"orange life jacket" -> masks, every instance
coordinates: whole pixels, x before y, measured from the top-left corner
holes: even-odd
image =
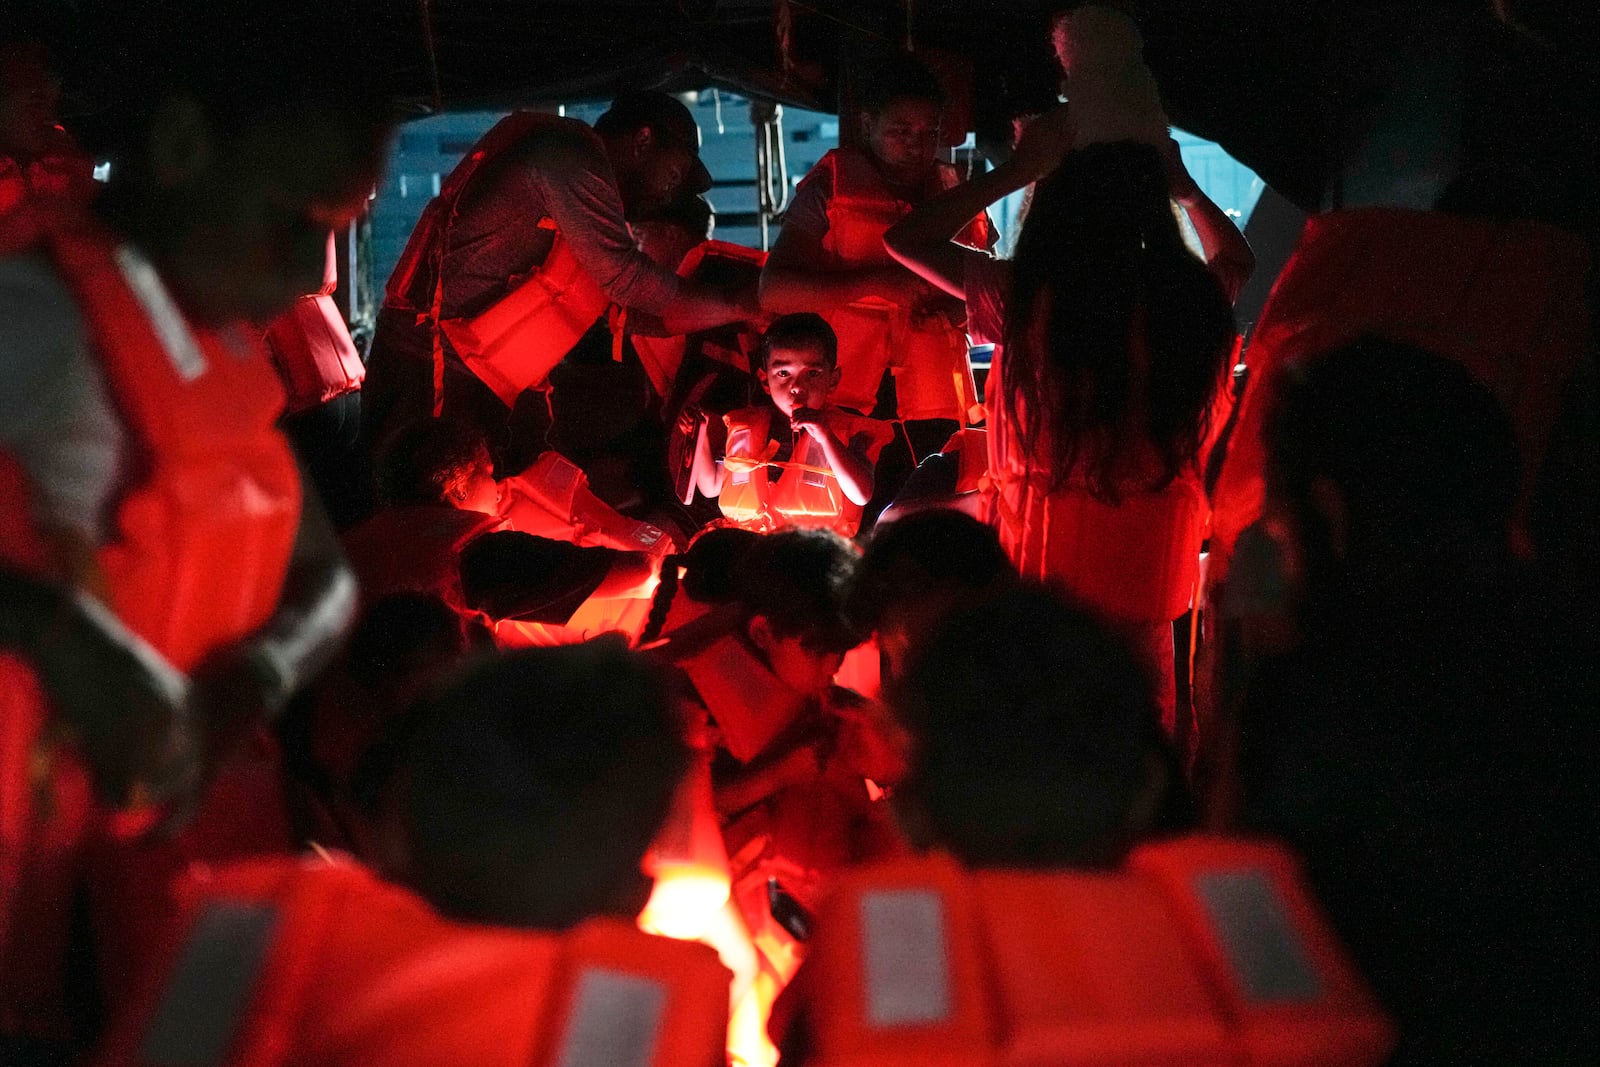
[[[963,423],[976,421],[976,390],[968,360],[966,333],[938,317],[913,326],[909,311],[878,298],[869,298],[825,313],[839,340],[838,364],[843,373],[832,402],[867,414],[873,410],[883,372],[893,365],[896,381],[899,417],[906,419],[956,419]],[[893,194],[867,153],[858,148],[846,147],[828,151],[815,167],[831,174],[833,195],[828,204],[829,229],[822,248],[842,269],[894,265],[883,245],[883,234],[916,205]],[[979,249],[989,245],[988,217],[981,215],[973,219],[956,239]],[[954,166],[940,162],[926,195],[930,197],[961,182]]]
[[[34,530],[32,552],[6,559],[14,567],[49,563],[54,578],[108,591],[110,606],[122,622],[186,672],[208,654],[260,627],[276,608],[298,525],[301,492],[295,460],[275,426],[283,392],[267,360],[247,333],[198,330],[185,321],[148,261],[85,217],[31,208],[12,215],[10,234],[32,240],[49,256],[83,314],[91,345],[127,435],[131,474],[113,506],[110,540],[94,553],[95,574],[68,574],[59,566],[70,554],[51,550],[47,531]],[[26,667],[11,659],[0,665],[0,719],[6,723],[1,779],[8,794],[0,855],[0,965],[4,968],[0,991],[0,1030],[57,1036],[64,1031],[59,980],[73,887],[83,871],[85,837],[98,823],[85,771],[69,751],[48,741],[50,717]],[[216,814],[257,783],[252,768],[219,784],[198,820],[216,829]],[[241,839],[278,839],[283,828],[257,799],[248,806],[260,816],[237,828]],[[7,536],[8,553],[28,539]],[[9,516],[30,514],[8,500]],[[197,827],[184,841],[207,840]]]
[[[133,451],[130,481],[115,501],[110,540],[98,549],[96,562],[116,616],[186,672],[209,652],[258,628],[276,608],[299,522],[301,485],[291,449],[274,424],[283,404],[283,391],[259,346],[242,330],[201,330],[186,322],[147,259],[87,219],[41,212],[36,233],[82,312],[90,340]]]
[[[963,427],[948,440],[941,450],[945,453],[955,452],[959,462],[955,493],[962,494],[985,491],[990,487],[988,429],[980,427]]]
[[[552,115],[518,110],[505,117],[484,135],[443,183],[439,195],[429,203],[411,236],[386,286],[386,307],[419,312],[434,327],[434,415],[441,413],[444,365],[441,331],[466,365],[509,407],[523,390],[540,384],[609,306],[609,300],[579,263],[551,217],[540,218],[536,225],[553,232],[553,243],[543,262],[527,277],[509,279],[510,289],[499,301],[475,316],[442,320],[443,279],[440,269],[454,215],[475,174],[486,163],[545,126],[563,121]],[[414,292],[425,260],[431,260],[434,277],[432,296],[425,300]]]
[[[805,975],[791,990],[810,1022],[816,1064],[940,1065],[1109,1064],[1356,1066],[1381,1063],[1394,1043],[1394,1030],[1350,964],[1288,855],[1275,845],[1195,836],[1140,848],[1115,872],[992,870],[969,872],[945,857],[899,861],[843,874],[818,916]]]
[[[268,326],[265,340],[289,395],[288,410],[299,412],[361,387],[366,371],[341,313],[332,298],[338,279],[335,235],[329,235],[323,287],[316,293],[302,298]]]
[[[1158,491],[1126,491],[1115,505],[1098,499],[1075,481],[1051,490],[1054,473],[1024,452],[1012,429],[1016,420],[1007,408],[1001,361],[995,360],[988,383],[988,475],[993,485],[992,512],[1003,548],[1024,577],[1057,582],[1094,610],[1119,621],[1156,623],[1174,620],[1191,606],[1199,578],[1199,553],[1210,511],[1198,469],[1189,469]]]
[[[419,898],[354,866],[285,858],[227,867],[190,878],[172,948],[112,1028],[95,1062],[103,1067],[200,1063],[245,1067],[314,1063],[355,1067],[411,1067],[422,1062],[477,1067],[612,1065],[703,1067],[721,1061],[728,1007],[728,977],[711,950],[699,945],[653,937],[620,920],[594,919],[559,934],[464,924],[442,918]]]
[[[1209,566],[1220,578],[1239,533],[1261,516],[1263,506],[1265,454],[1261,433],[1282,375],[1304,361],[1369,333],[1413,344],[1459,362],[1494,393],[1508,411],[1523,457],[1521,505],[1525,509],[1539,473],[1564,388],[1584,355],[1588,325],[1584,289],[1589,255],[1580,237],[1531,221],[1500,221],[1385,208],[1369,208],[1309,218],[1297,249],[1276,282],[1245,354],[1250,376],[1213,496],[1216,514]]]
[[[724,516],[749,529],[765,532],[788,527],[828,528],[850,538],[859,530],[863,508],[848,499],[817,444],[806,434],[798,434],[792,460],[773,461],[777,443],[768,440],[774,408],[754,407],[731,412],[723,417],[730,436],[744,430],[756,455],[729,455],[724,459],[728,474],[718,501]],[[882,422],[833,408],[832,415],[840,437],[847,445],[853,436],[869,434],[868,458],[875,463],[883,447],[893,438],[893,428]]]
[[[556,540],[567,541],[587,547],[604,547],[627,551],[639,551],[662,555],[671,550],[672,543],[660,527],[624,516],[594,494],[582,469],[554,450],[543,452],[524,472],[501,481],[501,514],[512,529]]]
[[[631,340],[658,398],[665,400],[672,395],[673,387],[687,349],[689,338],[685,336],[663,337],[631,335]],[[710,239],[690,250],[676,270],[680,277],[694,279],[708,262],[724,261],[742,265],[752,276],[752,292],[755,284],[754,278],[766,261],[768,254],[757,249]],[[753,329],[741,332],[740,343],[749,347],[741,354],[747,362],[759,336]]]

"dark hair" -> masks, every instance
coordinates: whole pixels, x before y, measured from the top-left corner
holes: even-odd
[[[739,592],[736,580],[738,564],[751,547],[761,540],[761,534],[732,525],[721,526],[713,525],[703,528],[695,535],[684,553],[667,557],[663,562],[660,583],[653,597],[650,612],[638,643],[643,646],[660,638],[673,603],[680,591],[691,599],[703,604],[723,604],[737,601]],[[680,565],[683,570],[682,579],[677,575]]]
[[[764,536],[743,553],[735,569],[736,596],[747,618],[759,615],[768,619],[774,633],[781,637],[799,637],[807,647],[820,651],[846,652],[859,644],[863,636],[849,621],[845,612],[846,597],[859,559],[851,543],[832,531],[821,529],[791,529]]]
[[[814,312],[799,312],[780,316],[772,321],[763,334],[761,350],[761,366],[766,367],[773,348],[808,349],[820,353],[830,369],[837,366],[837,337],[831,326],[821,315]]]
[[[1050,462],[1055,488],[1078,479],[1098,498],[1115,504],[1125,490],[1162,488],[1195,461],[1207,430],[1210,407],[1226,371],[1234,337],[1232,311],[1218,283],[1184,244],[1170,204],[1164,165],[1155,147],[1126,141],[1092,145],[1070,153],[1059,169],[1037,187],[1014,259],[1015,284],[1006,322],[1004,388],[1024,453]],[[1152,471],[1146,457],[1152,446],[1159,465]]]
[[[1268,450],[1266,473],[1270,493],[1310,520],[1312,484],[1324,478],[1341,491],[1352,546],[1380,538],[1383,550],[1445,560],[1454,546],[1507,544],[1519,486],[1520,455],[1509,417],[1490,390],[1454,360],[1396,341],[1367,336],[1312,360],[1282,380],[1264,432]]]
[[[421,505],[449,503],[451,494],[475,469],[486,468],[492,463],[487,440],[481,430],[456,420],[430,418],[402,425],[384,440],[375,464],[376,491],[380,503],[391,506]]]
[[[1133,826],[1133,814],[1152,786],[1152,760],[1168,768],[1168,804],[1156,818],[1161,829],[1177,829],[1193,815],[1183,802],[1176,760],[1164,737],[1148,677],[1131,651],[1088,613],[1042,587],[1019,586],[946,619],[921,649],[891,700],[914,741],[913,766],[894,797],[921,817],[936,844],[976,867],[1100,866],[1117,863],[1136,837],[1155,828]]]
[[[648,126],[657,137],[675,145],[698,151],[699,141],[698,126],[688,107],[675,97],[657,90],[640,90],[619,95],[594,124],[595,133],[607,138],[629,133]]]
[[[892,102],[902,99],[914,99],[928,101],[943,109],[946,103],[946,95],[937,78],[925,63],[910,53],[896,52],[873,61],[858,87],[857,102],[863,112],[873,114],[880,112]]]
[[[959,511],[939,509],[913,513],[889,525],[876,527],[860,560],[849,599],[849,615],[865,632],[876,629],[892,605],[946,590],[979,593],[1016,574],[993,528]]]
[[[403,764],[408,773],[402,809],[414,857],[416,887],[443,913],[462,920],[547,929],[563,929],[592,916],[643,906],[626,898],[643,889],[640,861],[666,817],[676,787],[688,764],[688,755],[658,670],[615,638],[580,645],[521,650],[482,663],[421,710],[407,739]]]

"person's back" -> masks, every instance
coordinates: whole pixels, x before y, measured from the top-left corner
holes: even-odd
[[[379,796],[385,831],[378,835],[383,878],[348,864],[284,859],[199,872],[186,885],[189,902],[169,949],[103,1049],[104,1064],[189,1062],[362,1064],[626,1062],[704,1067],[723,1061],[729,977],[708,948],[644,935],[632,923],[649,890],[639,862],[664,819],[687,760],[659,677],[614,642],[558,650],[533,650],[481,664],[400,723],[398,748]]]
[[[908,1062],[1174,1062],[1379,1063],[1390,1036],[1385,1021],[1331,937],[1290,858],[1270,843],[1176,836],[1193,820],[1170,748],[1161,737],[1148,685],[1129,650],[1079,609],[1042,590],[1022,587],[954,616],[919,648],[896,707],[914,741],[912,769],[892,797],[896,811],[923,855],[859,869],[842,877],[817,916],[809,960],[777,1011],[774,1035],[787,1063]]]
[[[1296,643],[1253,666],[1240,731],[1240,790],[1244,823],[1279,834],[1299,848],[1332,920],[1402,1028],[1398,1063],[1581,1062],[1597,1048],[1586,989],[1593,985],[1597,886],[1587,853],[1595,830],[1587,783],[1594,700],[1593,637],[1575,630],[1536,571],[1511,556],[1511,532],[1518,485],[1518,454],[1509,419],[1486,387],[1442,355],[1368,338],[1324,355],[1287,380],[1268,426],[1267,508],[1300,564]]]
[[[1168,200],[1168,176],[1156,148],[1131,142],[1092,145],[1069,154],[1056,172],[1039,184],[1014,260],[1014,286],[1006,308],[1004,359],[997,358],[988,383],[990,467],[1000,539],[1022,576],[1054,581],[1120,626],[1145,649],[1171,729],[1174,673],[1171,621],[1188,610],[1198,581],[1200,540],[1207,514],[1199,457],[1233,343],[1233,318],[1221,289],[1202,263],[1184,247]]]

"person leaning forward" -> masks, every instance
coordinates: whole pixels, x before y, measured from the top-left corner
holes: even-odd
[[[375,444],[396,426],[419,418],[448,415],[476,424],[489,434],[498,471],[515,473],[540,450],[546,402],[528,391],[544,384],[548,372],[611,305],[654,320],[668,334],[686,333],[746,318],[755,312],[678,277],[637,250],[626,222],[710,185],[710,175],[698,156],[698,128],[685,105],[663,92],[634,92],[618,97],[592,128],[576,120],[536,112],[515,111],[490,130],[453,171],[421,219],[389,281],[369,367],[367,402]]]

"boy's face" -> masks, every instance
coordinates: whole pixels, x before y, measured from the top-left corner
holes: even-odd
[[[909,97],[893,99],[879,111],[863,115],[863,140],[892,180],[910,182],[924,178],[935,165],[941,145],[941,108],[932,101]]]
[[[757,376],[780,412],[790,418],[799,409],[819,410],[825,407],[829,396],[840,380],[840,372],[837,367],[830,366],[823,353],[812,347],[771,347],[765,364]]]

